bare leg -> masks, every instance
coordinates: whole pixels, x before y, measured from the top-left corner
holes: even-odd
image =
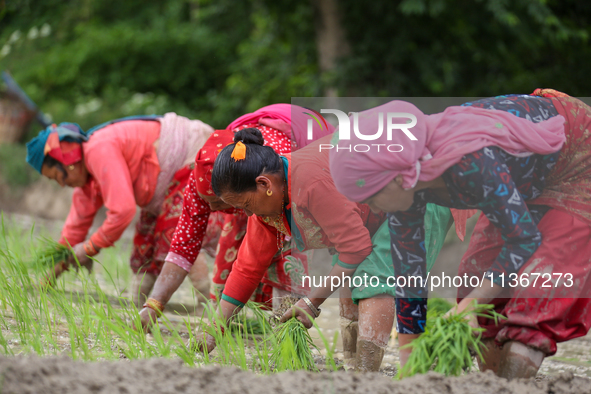
[[[395,314],[395,298],[388,296],[383,297],[364,299],[359,302],[359,335],[357,343],[356,370],[362,372],[378,372],[380,368],[383,358],[385,349],[388,343],[391,332]]]
[[[531,378],[535,377],[544,359],[545,355],[542,351],[533,348],[517,341],[511,341],[503,344],[504,356],[500,363],[497,375],[510,380],[518,378]]]
[[[134,276],[132,280],[131,291],[132,299],[135,305],[140,309],[147,299],[156,281],[157,277],[156,275],[148,273],[143,273],[137,272]]]
[[[207,299],[209,298],[210,286],[210,282],[206,260],[204,252],[200,252],[195,262],[189,271],[188,276],[193,286],[197,292],[197,294]]]
[[[402,348],[406,345],[412,343],[412,341],[420,336],[422,334],[404,334],[398,333],[399,355],[400,365],[401,369],[407,362],[410,355],[412,351],[412,348]]]
[[[358,306],[354,304],[351,298],[351,292],[349,288],[342,287],[339,291],[340,299],[339,298],[340,321],[341,336],[343,345],[343,351],[346,365],[354,365],[357,351],[358,325],[358,318],[359,314],[358,310]]]

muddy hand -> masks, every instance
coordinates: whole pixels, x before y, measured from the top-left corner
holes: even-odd
[[[83,243],[79,243],[73,247],[74,255],[68,259],[68,264],[74,267],[78,271],[78,266],[86,268],[89,274],[92,272],[93,265],[93,261],[86,253]]]
[[[135,327],[135,323],[133,328],[137,330],[141,328],[145,333],[148,333],[152,324],[154,324],[157,320],[157,315],[156,311],[147,307],[145,307],[139,312],[140,318],[141,327]]]
[[[293,317],[302,322],[305,327],[309,329],[313,326],[312,319],[313,313],[303,300],[301,299],[283,314],[280,320],[281,324]]]
[[[67,262],[59,262],[51,268],[40,282],[39,286],[42,288],[51,287],[55,285],[56,281],[64,272],[68,270],[68,266]]]
[[[203,353],[209,353],[214,350],[216,346],[216,342],[214,337],[210,334],[204,333],[202,337],[198,342],[195,347],[195,351]]]

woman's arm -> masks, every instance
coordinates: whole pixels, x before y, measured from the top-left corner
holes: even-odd
[[[157,301],[164,307],[182,283],[195,261],[201,249],[202,243],[206,230],[209,217],[211,212],[207,203],[198,196],[194,177],[191,173],[188,185],[185,189],[183,195],[183,206],[181,216],[177,224],[169,252],[162,270],[154,286],[151,297]],[[140,313],[143,328],[146,330],[151,321],[155,321],[156,311],[149,308],[143,308]]]
[[[224,289],[219,304],[219,318],[226,324],[246,303],[260,282],[271,263],[273,257],[278,250],[277,245],[277,230],[265,224],[257,216],[250,216],[248,222],[246,235]],[[215,348],[215,339],[210,334],[206,334],[200,350],[210,352]]]
[[[257,216],[251,216],[248,220],[246,235],[238,253],[238,256],[229,275],[221,297],[222,299],[241,308],[248,301],[259,284],[272,261],[274,255],[278,252],[277,241],[277,229],[264,223]]]
[[[177,224],[169,252],[166,258],[166,261],[176,265],[183,269],[188,273],[200,253],[207,228],[208,222],[211,212],[208,203],[198,195],[194,173],[191,173],[188,184],[183,193],[183,204],[181,216]]]
[[[180,286],[189,272],[172,263],[166,261],[155,284],[150,298],[154,299],[159,302],[164,307],[168,302],[174,293]],[[156,321],[159,312],[149,307],[144,307],[140,312],[140,319],[143,331],[147,331],[150,325]]]
[[[103,204],[102,198],[96,193],[92,193],[93,182],[91,181],[82,188],[75,188],[72,199],[72,204],[61,233],[60,244],[67,246],[68,244],[72,246],[76,245],[84,241],[92,224],[96,214]]]
[[[96,213],[102,205],[102,200],[99,195],[92,193],[92,182],[88,182],[83,188],[75,188],[73,195],[71,207],[58,242],[63,245],[72,247],[74,254],[66,261],[57,262],[45,275],[39,284],[43,287],[53,286],[58,277],[68,270],[71,265],[77,267],[76,260],[90,272],[92,268],[92,260],[88,257],[83,243],[89,230],[92,225]],[[94,253],[101,249],[94,244]]]
[[[284,322],[294,317],[302,322],[306,328],[310,329],[313,325],[312,321],[309,317],[314,317],[314,313],[303,299],[297,302],[293,307],[286,311],[279,321]],[[318,309],[323,302],[341,286],[322,286],[312,289],[310,296],[308,298],[311,303]],[[337,264],[335,264],[327,276],[338,278],[339,282],[344,278],[349,278],[354,274],[356,269],[345,268]],[[330,278],[327,283],[333,283]]]

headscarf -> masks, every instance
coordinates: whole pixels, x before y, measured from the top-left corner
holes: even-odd
[[[359,131],[365,135],[375,134],[378,123],[378,116],[384,115],[383,134],[374,141],[361,140],[355,133],[351,132],[351,139],[332,142],[335,146],[330,152],[330,170],[338,190],[354,202],[362,201],[377,193],[399,174],[403,177],[403,188],[408,189],[413,188],[419,181],[429,181],[438,177],[447,169],[461,160],[462,156],[479,150],[487,146],[497,146],[514,156],[523,157],[536,153],[547,154],[559,151],[565,142],[564,117],[556,116],[539,123],[534,123],[504,111],[456,106],[448,107],[444,112],[427,116],[411,103],[396,100],[358,114]],[[417,140],[410,140],[401,130],[393,129],[391,141],[387,139],[387,113],[406,113],[414,116],[417,121],[416,125],[408,129]],[[367,152],[357,152],[353,147],[358,144],[372,145],[383,144],[379,153],[371,149]],[[400,144],[403,149],[399,152],[389,152],[386,148],[392,144]],[[409,118],[402,116],[392,120],[393,124],[406,124]],[[350,122],[353,130],[353,114]]]
[[[138,115],[108,121],[92,128],[85,133],[77,123],[64,122],[57,125],[53,124],[40,132],[38,136],[31,140],[27,145],[27,162],[40,173],[46,154],[57,160],[64,165],[74,164],[82,159],[82,149],[80,144],[87,141],[90,136],[95,132],[109,125],[120,122],[130,120],[156,120],[162,117],[159,115]]]
[[[226,146],[234,142],[234,132],[230,130],[215,130],[210,136],[196,156],[194,172],[194,176],[196,181],[197,189],[200,194],[210,196],[215,195],[211,187],[211,176],[215,160],[220,151]]]
[[[82,160],[82,149],[80,144],[88,139],[78,124],[65,122],[58,125],[53,124],[49,126],[27,144],[27,156],[26,161],[36,170],[41,173],[43,162],[47,154],[64,165],[70,165]]]
[[[322,116],[315,111],[295,105],[287,104],[273,104],[259,109],[252,113],[246,114],[238,118],[227,127],[228,130],[232,130],[242,125],[248,124],[257,123],[279,130],[288,136],[294,144],[292,151],[303,148],[310,143],[322,137],[334,133],[334,126],[324,120]],[[307,131],[308,119],[312,119],[312,139],[307,139]]]

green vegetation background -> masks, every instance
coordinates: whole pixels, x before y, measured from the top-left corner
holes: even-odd
[[[318,43],[324,21],[319,4],[330,0],[35,0],[0,0],[0,69],[8,69],[35,102],[57,122],[73,121],[86,128],[110,119],[134,114],[175,112],[223,128],[239,115],[275,102],[290,102],[291,97],[323,96],[330,87],[341,96],[489,96],[510,93],[531,93],[535,87],[551,87],[576,96],[591,96],[591,80],[587,75],[591,61],[591,2],[576,0],[408,0],[336,1],[339,23],[344,33],[345,55],[328,68],[319,66]],[[18,148],[2,155],[3,168],[6,156],[22,154]],[[34,136],[40,130],[36,124],[24,139]],[[26,184],[28,177],[13,176]]]

